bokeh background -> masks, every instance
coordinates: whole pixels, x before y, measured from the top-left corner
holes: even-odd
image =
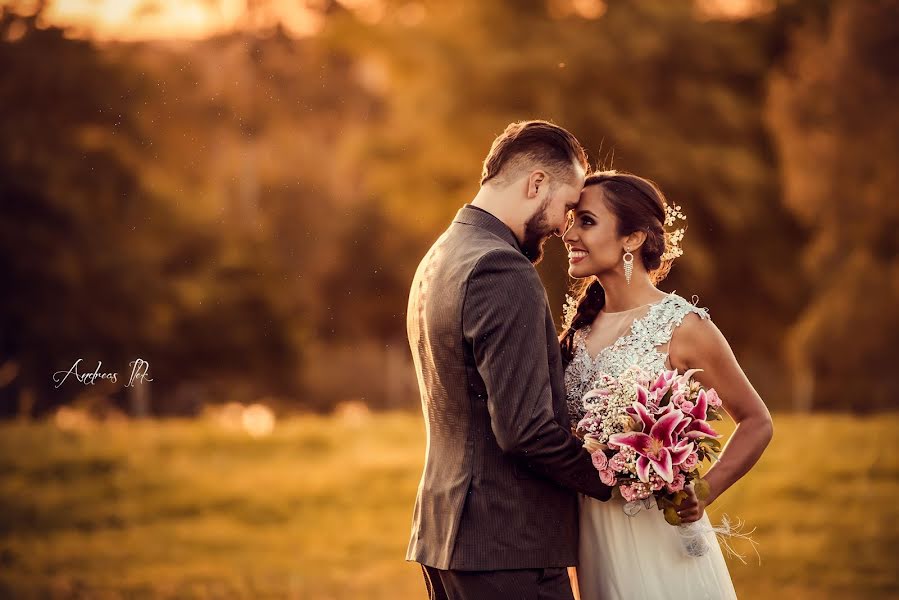
[[[402,559],[425,448],[404,322],[408,287],[420,257],[477,188],[481,162],[495,136],[513,119],[549,118],[576,133],[595,164],[651,177],[689,215],[684,254],[662,286],[706,305],[775,416],[776,438],[755,471],[710,508],[713,518],[740,517],[755,533],[762,564],[749,547],[729,562],[741,598],[883,598],[899,596],[894,556],[899,547],[898,351],[899,326],[899,1],[876,0],[0,0],[0,596],[19,598],[406,598],[424,594],[418,570]],[[568,282],[562,245],[555,239],[539,269],[559,316]],[[79,373],[118,373],[117,381],[53,381],[80,359]],[[125,386],[137,358],[148,362],[150,380]]]

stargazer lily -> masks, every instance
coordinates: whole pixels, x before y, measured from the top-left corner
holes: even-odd
[[[691,379],[695,373],[702,372],[704,369],[695,368],[687,370],[683,375],[675,377],[671,385],[672,394],[677,394],[678,392],[685,391],[689,386]]]
[[[660,395],[656,392],[652,392],[642,385],[637,384],[635,387],[636,393],[636,403],[638,403],[650,411],[654,412],[658,409],[659,401],[664,394]],[[631,416],[636,418],[637,414],[633,407],[628,407],[624,410]]]
[[[649,390],[651,393],[655,393],[656,397],[659,398],[663,397],[670,389],[674,381],[677,374],[677,370],[663,371],[659,375],[655,382],[652,385]]]
[[[681,464],[692,453],[694,445],[688,440],[682,440],[675,445],[673,433],[686,417],[679,410],[670,410],[665,412],[656,420],[642,404],[634,402],[634,408],[643,424],[643,432],[633,432],[613,434],[609,439],[609,444],[632,448],[638,455],[636,463],[638,477],[643,482],[649,482],[651,467],[666,483],[672,483],[674,476],[674,466]]]
[[[699,392],[696,400],[696,404],[688,414],[692,419],[686,429],[684,435],[690,439],[695,439],[708,437],[717,438],[721,437],[707,422],[708,399],[706,391],[704,389]]]

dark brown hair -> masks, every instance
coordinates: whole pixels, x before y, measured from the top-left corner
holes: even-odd
[[[662,261],[668,243],[664,227],[667,203],[664,195],[654,182],[636,175],[614,171],[600,171],[589,175],[585,181],[585,188],[593,185],[602,187],[604,201],[617,220],[617,234],[622,237],[638,231],[646,231],[646,239],[640,249],[639,256],[653,283],[657,284],[666,277],[674,259]],[[577,282],[572,290],[577,303],[577,310],[571,325],[562,332],[560,339],[563,362],[566,366],[572,360],[574,351],[574,332],[590,324],[595,320],[605,303],[605,293],[598,279],[590,277]]]
[[[573,165],[577,163],[588,169],[586,153],[580,143],[570,132],[550,122],[539,120],[513,122],[495,139],[484,162],[481,180],[481,186],[509,171],[529,165],[538,166],[545,169],[555,178],[561,181],[567,181],[573,178]]]

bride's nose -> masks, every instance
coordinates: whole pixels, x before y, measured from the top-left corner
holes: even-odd
[[[577,239],[576,234],[574,230],[574,224],[573,222],[569,225],[566,224],[563,235],[562,234],[562,239],[565,244],[570,244]]]

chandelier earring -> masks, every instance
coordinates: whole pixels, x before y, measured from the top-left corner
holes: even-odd
[[[628,248],[625,248],[625,252],[623,256],[624,273],[628,285],[630,285],[633,271],[633,265],[634,257]]]

